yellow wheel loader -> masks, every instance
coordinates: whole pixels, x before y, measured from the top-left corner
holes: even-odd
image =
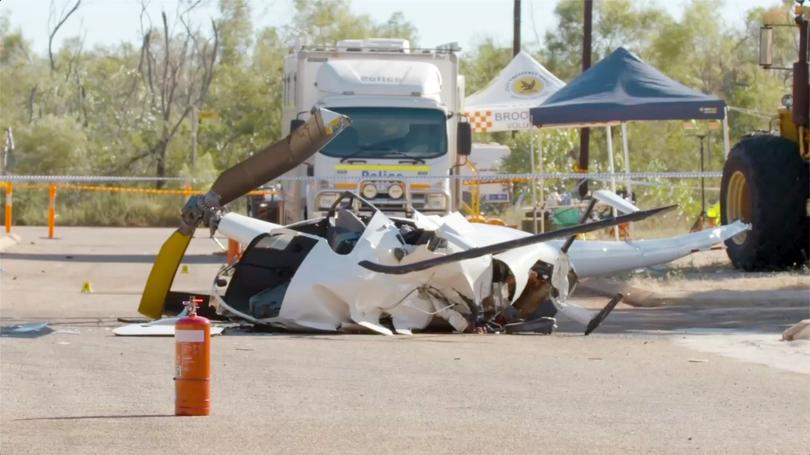
[[[799,56],[792,68],[793,79],[792,96],[784,96],[778,115],[779,135],[763,133],[749,134],[732,148],[724,165],[720,198],[722,223],[727,224],[739,219],[751,224],[753,228],[726,241],[727,252],[734,266],[746,270],[775,270],[806,265],[810,254],[810,184],[808,180],[808,158],[810,154],[810,90],[808,78],[808,21],[810,6],[804,6],[805,0],[798,0],[795,9],[795,26],[799,32]],[[773,26],[765,25],[760,31],[760,66],[778,69],[773,66]]]

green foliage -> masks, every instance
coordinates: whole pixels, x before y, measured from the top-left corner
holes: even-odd
[[[125,226],[136,227],[159,226],[176,226],[180,207],[185,199],[181,196],[154,195],[134,193],[114,193],[88,192],[65,189],[61,189],[57,191],[56,204],[56,226],[63,226]],[[14,190],[14,225],[47,225],[48,198],[46,190],[27,189],[23,188]]]
[[[254,47],[250,64],[240,65],[220,65],[217,74],[216,84],[212,88],[206,109],[217,114],[218,120],[202,121],[198,135],[201,149],[215,157],[216,166],[220,169],[224,169],[246,158],[248,154],[279,138],[281,131],[280,125],[281,113],[280,105],[281,85],[281,76],[284,53],[280,37],[275,29],[264,29],[259,36]]]
[[[217,178],[221,171],[216,166],[213,158],[210,153],[205,153],[197,158],[197,159],[193,173],[192,171],[190,163],[183,163],[178,176],[185,177],[188,182],[194,182],[196,187],[202,188],[211,183]]]
[[[294,17],[291,25],[285,29],[285,34],[291,39],[299,38],[308,45],[334,45],[337,40],[349,38],[401,38],[408,39],[413,47],[417,47],[418,39],[416,28],[406,20],[401,12],[395,12],[385,23],[375,24],[369,15],[361,14],[354,14],[351,10],[351,0],[293,0]]]
[[[253,33],[252,25],[250,17],[250,7],[247,0],[220,0],[219,5],[222,16],[219,22],[219,29],[221,44],[221,58],[220,63],[224,65],[237,65],[243,62],[244,58],[247,54],[252,43]]]
[[[88,141],[79,123],[69,116],[58,117],[53,115],[48,115],[33,122],[17,130],[15,139],[17,148],[26,152],[18,155],[16,162],[16,171],[21,174],[38,174],[42,168],[48,169],[50,173],[58,175],[83,175],[90,170],[88,165],[87,154]]]
[[[177,223],[179,210],[185,199],[180,196],[168,196],[113,193],[114,194],[96,193],[88,194],[80,192],[80,199],[72,203],[70,199],[76,199],[78,195],[66,193],[57,197],[58,210],[57,225],[64,226],[76,225],[81,226],[133,226],[137,227],[156,226],[175,227]],[[36,224],[44,224],[44,220],[37,220]]]
[[[461,61],[460,70],[465,77],[466,91],[468,95],[483,89],[502,68],[510,62],[512,58],[511,49],[499,46],[492,38],[485,38],[474,51]]]

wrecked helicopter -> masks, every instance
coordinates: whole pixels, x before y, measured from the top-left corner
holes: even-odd
[[[415,211],[411,217],[389,217],[359,195],[343,192],[324,216],[284,226],[226,212],[224,206],[252,189],[280,175],[307,159],[350,125],[350,118],[322,108],[315,108],[306,122],[285,138],[224,172],[205,195],[193,195],[182,210],[181,224],[161,248],[145,286],[138,311],[153,319],[176,313],[190,294],[171,291],[172,282],[196,228],[201,225],[247,246],[237,263],[222,268],[214,279],[210,295],[203,297],[210,316],[297,331],[337,331],[361,328],[385,335],[405,334],[436,327],[448,327],[457,332],[494,330],[552,332],[557,311],[587,327],[586,334],[595,329],[622,297],[617,295],[598,313],[574,304],[571,297],[580,279],[664,263],[711,246],[749,229],[743,222],[666,239],[627,241],[574,240],[576,235],[647,218],[673,207],[641,210],[610,191],[595,191],[579,225],[552,232],[532,234],[504,226],[472,223],[456,212],[443,216],[427,216]],[[621,214],[592,222],[591,216],[597,203],[606,204]]]

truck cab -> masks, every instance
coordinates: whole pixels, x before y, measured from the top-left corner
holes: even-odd
[[[312,106],[324,107],[350,117],[353,124],[305,163],[286,174],[282,180],[285,222],[289,223],[323,215],[343,191],[355,191],[389,215],[404,216],[415,210],[429,214],[446,214],[457,205],[456,182],[446,177],[457,172],[458,141],[459,129],[464,130],[462,144],[469,144],[469,128],[459,127],[463,96],[463,80],[458,74],[457,49],[412,50],[406,40],[342,40],[333,48],[301,48],[293,50],[285,60],[283,125],[285,134],[305,120]]]

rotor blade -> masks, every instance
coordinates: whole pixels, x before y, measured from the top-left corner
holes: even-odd
[[[610,227],[627,222],[638,221],[657,214],[677,207],[677,205],[667,206],[604,219],[596,222],[561,229],[556,231],[529,236],[459,252],[414,263],[401,265],[386,265],[365,261],[358,262],[360,266],[375,272],[389,274],[403,274],[420,271],[430,268],[463,260],[476,258],[490,254],[496,254],[504,251],[554,239],[593,231]]]
[[[623,299],[624,295],[618,292],[608,303],[587,325],[584,335],[586,336],[593,332],[602,322],[613,310],[619,302]]]
[[[269,146],[236,165],[223,172],[212,185],[211,191],[219,196],[219,203],[223,205],[228,203],[261,185],[285,173],[301,163],[323,147],[350,124],[350,118],[322,108],[316,108],[305,123],[283,139]]]
[[[159,319],[163,312],[164,306],[177,270],[179,267],[186,250],[193,236],[193,230],[190,236],[177,229],[163,244],[153,265],[146,283],[144,289],[138,309],[138,312],[152,319]]]

